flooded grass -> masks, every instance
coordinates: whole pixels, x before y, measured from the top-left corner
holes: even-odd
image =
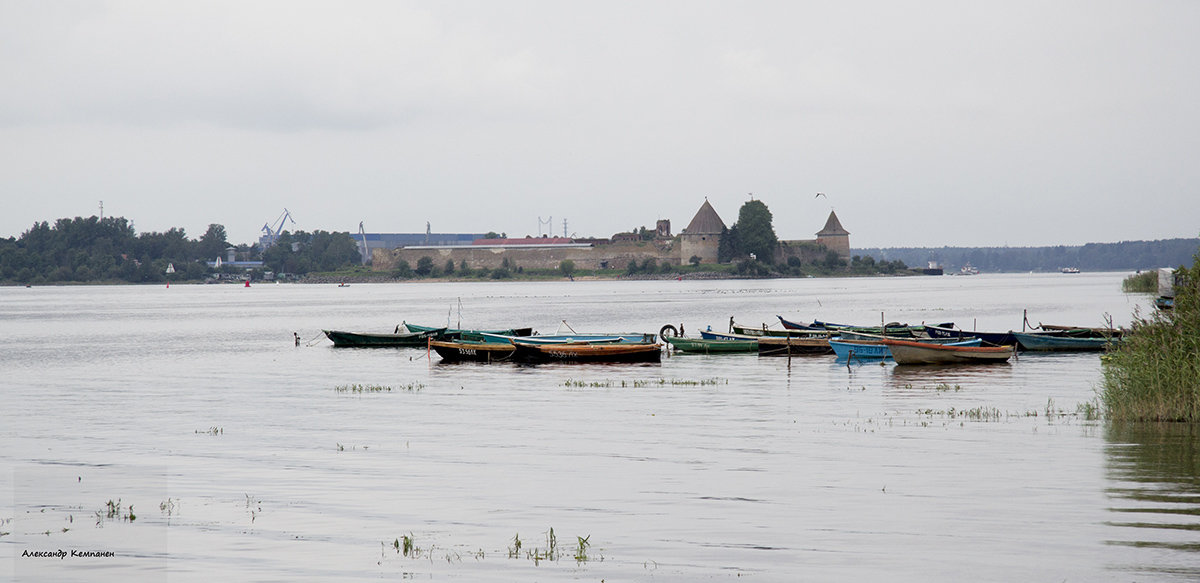
[[[380,543],[385,550],[390,546],[393,553],[409,559],[439,560],[443,559],[449,562],[461,561],[464,555],[477,561],[487,560],[488,551],[482,548],[469,551],[457,550],[451,547],[438,548],[435,544],[425,549],[417,545],[415,534],[411,533],[394,538],[390,543],[384,542]],[[506,548],[504,554],[508,559],[526,559],[539,566],[542,562],[557,562],[563,558],[563,551],[560,547],[557,535],[553,528],[549,528],[545,535],[545,546],[527,548],[519,533],[515,534]],[[575,538],[575,545],[569,550],[570,556],[577,564],[604,559],[591,552],[592,544],[589,536],[577,536]]]
[[[1126,277],[1122,282],[1122,290],[1127,293],[1157,293],[1158,279],[1157,271],[1147,271]]]
[[[1177,272],[1175,305],[1173,309],[1156,311],[1148,318],[1135,311],[1132,331],[1126,335],[1120,347],[1108,354],[1104,360],[1104,387],[1102,398],[1106,417],[1113,420],[1128,421],[1174,421],[1194,423],[1200,421],[1200,288],[1200,253],[1192,268],[1180,268]]]
[[[350,393],[355,394],[392,392],[393,388],[389,385],[367,384],[350,384],[348,385],[339,385],[334,387],[334,391],[338,393]],[[419,382],[411,382],[404,385],[400,385],[397,390],[401,391],[414,392],[424,389],[425,385]]]
[[[369,385],[359,384],[353,384],[349,385],[339,385],[334,387],[334,391],[340,393],[372,393],[391,392],[392,390],[391,386],[368,384]]]
[[[95,511],[96,521],[96,526],[102,527],[105,521],[117,520],[125,522],[132,522],[137,519],[132,504],[124,508],[121,499],[114,501],[110,499],[107,501],[103,510]]]
[[[675,386],[706,386],[725,385],[729,384],[729,380],[720,378],[703,379],[697,380],[659,378],[661,379],[631,380],[616,380],[588,381],[569,379],[564,382],[564,386],[572,388],[635,388]]]

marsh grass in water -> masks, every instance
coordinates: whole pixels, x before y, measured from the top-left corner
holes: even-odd
[[[194,433],[199,434],[205,434],[215,436],[219,435],[223,435],[223,428],[221,427],[213,426],[208,429],[204,430],[195,430]]]
[[[391,392],[392,390],[391,386],[368,384],[353,384],[349,385],[339,385],[334,388],[335,392],[344,393],[370,393]]]
[[[660,386],[715,386],[729,383],[728,379],[717,378],[696,380],[680,379],[661,379],[629,380],[613,380],[607,379],[600,381],[588,381],[569,379],[564,382],[564,386],[572,388],[640,388]]]
[[[114,501],[110,499],[106,502],[104,510],[95,511],[96,525],[102,527],[106,520],[118,520],[126,522],[132,522],[138,518],[134,513],[132,504],[124,508],[121,499]]]
[[[1178,268],[1175,289],[1175,304],[1173,310],[1157,311],[1146,318],[1135,311],[1132,331],[1124,336],[1121,346],[1107,354],[1103,361],[1104,383],[1101,397],[1105,418],[1115,421],[1155,421],[1200,422],[1200,289],[1200,252],[1191,268]]]
[[[1158,277],[1157,271],[1146,271],[1126,277],[1122,282],[1122,290],[1127,293],[1157,293]]]
[[[415,536],[411,533],[396,538],[390,542],[380,542],[386,555],[389,546],[394,553],[410,559],[444,559],[450,562],[461,561],[464,555],[479,561],[486,560],[488,552],[482,548],[461,552],[452,548],[437,549],[434,544],[425,549],[417,545]],[[561,560],[564,551],[559,547],[557,533],[551,528],[547,530],[544,546],[528,548],[517,532],[506,547],[505,555],[510,559],[524,559],[533,561],[536,566],[545,561],[553,562]],[[603,561],[603,556],[592,554],[590,536],[575,536],[575,546],[567,551],[577,564],[596,560]]]

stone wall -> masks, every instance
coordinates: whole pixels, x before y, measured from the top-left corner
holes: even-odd
[[[817,261],[824,260],[826,253],[830,250],[823,244],[815,240],[791,240],[789,241],[780,241],[776,258],[777,263],[786,263],[789,257],[797,257],[802,263],[809,264]]]
[[[588,248],[566,247],[547,247],[531,248],[509,247],[460,247],[415,249],[405,248],[390,250],[378,249],[373,252],[372,269],[376,271],[389,271],[395,269],[401,260],[406,261],[413,268],[424,255],[430,257],[439,269],[449,260],[453,261],[457,270],[465,260],[470,269],[494,269],[502,266],[507,258],[511,269],[521,267],[532,269],[557,269],[563,260],[571,260],[578,269],[626,269],[631,260],[642,262],[652,257],[659,264],[680,264],[679,250],[670,242],[643,242],[618,243]]]

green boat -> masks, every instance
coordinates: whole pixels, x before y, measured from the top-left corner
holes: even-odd
[[[531,336],[533,332],[531,328],[516,328],[492,330],[456,329],[457,328],[422,326],[405,322],[400,325],[410,332],[414,333],[434,331],[440,331],[440,336],[453,336],[488,334],[493,334],[509,336]]]
[[[696,353],[719,353],[758,352],[758,340],[712,339],[702,339],[675,337],[664,337],[663,339],[674,349],[681,352]]]
[[[421,347],[426,346],[429,339],[442,333],[446,329],[431,329],[421,332],[373,333],[363,333],[332,330],[323,330],[324,334],[332,341],[335,347]]]
[[[731,329],[732,333],[749,336],[786,337],[790,337],[794,338],[811,336],[820,337],[828,337],[832,335],[832,332],[825,330],[799,330],[777,329],[770,329],[764,326],[760,328],[750,327],[737,324],[732,324]]]

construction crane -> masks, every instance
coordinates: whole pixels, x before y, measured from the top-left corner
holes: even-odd
[[[285,206],[282,214],[276,219],[274,228],[271,227],[271,223],[264,224],[262,230],[264,234],[260,238],[260,243],[264,250],[273,245],[281,234],[285,224],[289,221],[294,225],[296,224],[289,211]]]

